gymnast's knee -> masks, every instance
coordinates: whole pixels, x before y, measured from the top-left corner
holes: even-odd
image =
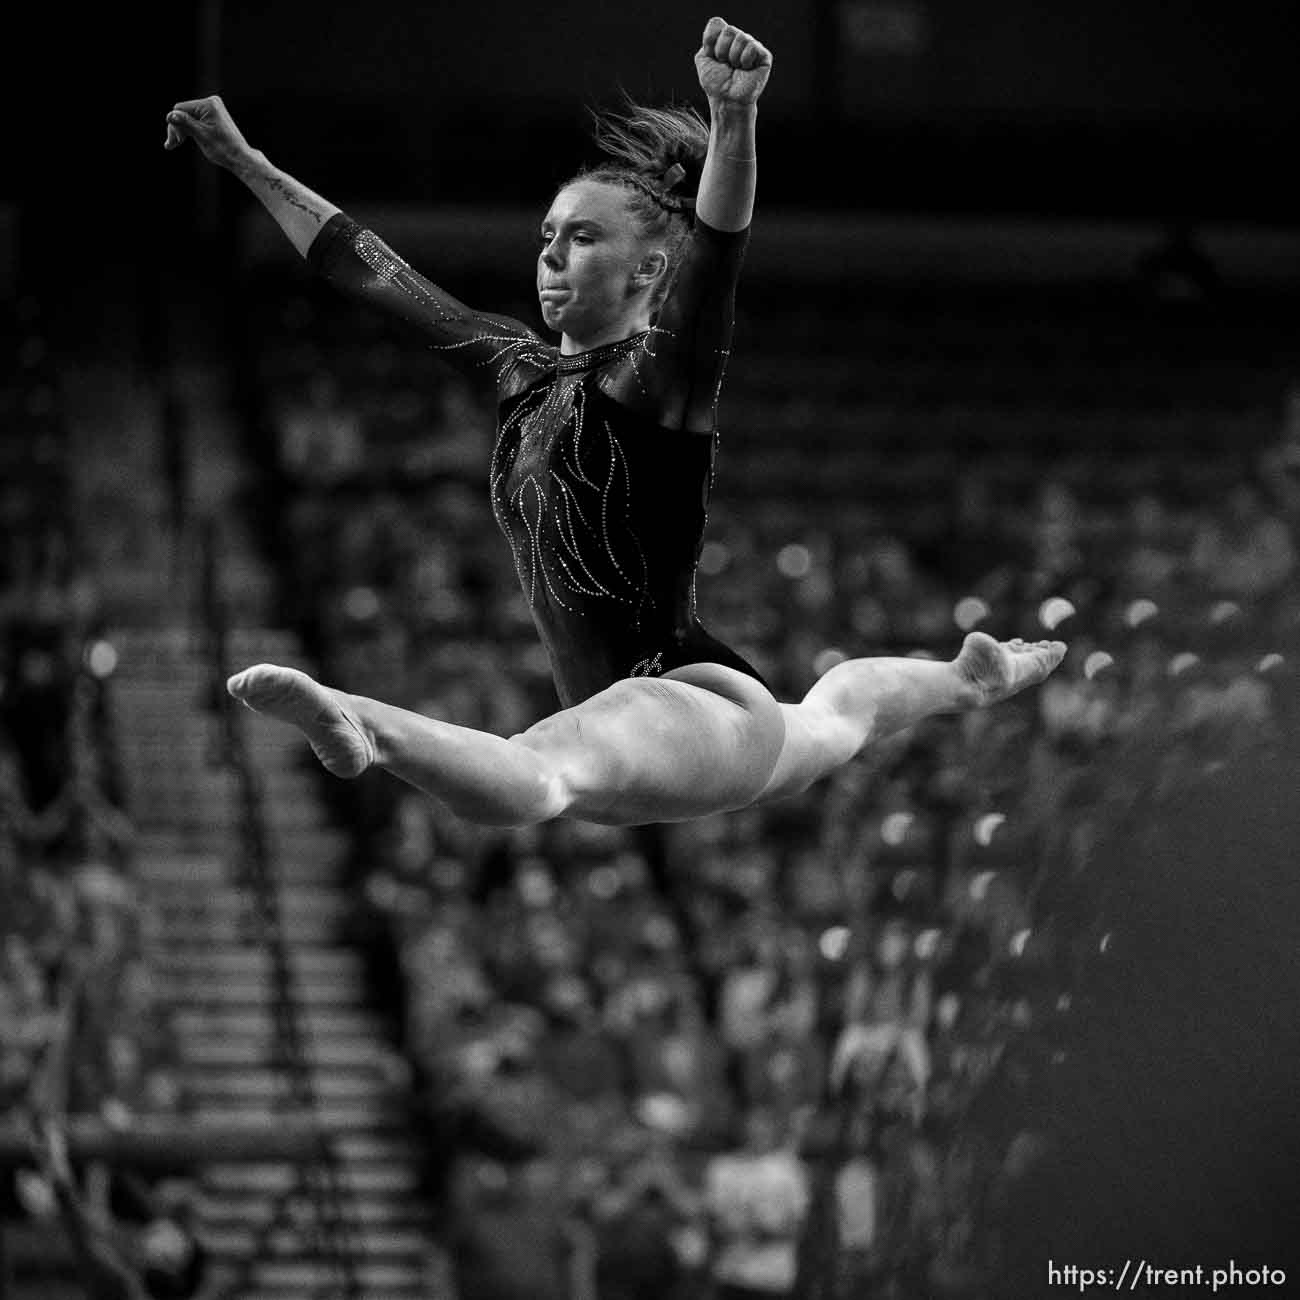
[[[527,732],[508,737],[510,743],[529,753],[530,762],[522,770],[503,772],[501,780],[472,801],[462,796],[460,803],[472,803],[476,806],[460,808],[461,814],[481,824],[502,828],[518,829],[546,822],[564,816],[572,806],[574,799],[572,785],[560,764]]]

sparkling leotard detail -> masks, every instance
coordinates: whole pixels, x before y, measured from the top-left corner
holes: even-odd
[[[735,284],[747,233],[724,234],[697,222],[670,293],[651,329],[621,342],[567,357],[516,320],[476,313],[413,270],[373,233],[338,213],[307,251],[310,264],[331,283],[420,327],[438,353],[467,373],[491,376],[498,403],[498,429],[489,468],[491,500],[496,520],[511,546],[519,581],[548,654],[561,702],[568,707],[625,677],[655,675],[689,663],[718,662],[758,678],[751,665],[707,632],[696,614],[695,573],[703,536],[717,442],[715,411],[730,340]]]

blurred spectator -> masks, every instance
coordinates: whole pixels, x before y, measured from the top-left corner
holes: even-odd
[[[1122,549],[1116,561],[1117,575],[1121,588],[1133,596],[1162,601],[1180,574],[1184,563],[1176,532],[1176,521],[1165,502],[1157,495],[1146,493],[1135,498],[1129,509]]]
[[[541,994],[547,1018],[547,1032],[538,1049],[542,1068],[561,1095],[580,1105],[620,1091],[624,1080],[621,1062],[611,1043],[601,1032],[600,1020],[587,983],[575,974],[556,974],[548,981]]]
[[[1171,722],[1172,731],[1197,739],[1209,753],[1225,759],[1277,737],[1268,686],[1257,675],[1243,666],[1236,668],[1224,663],[1192,681],[1179,696]]]
[[[845,1153],[846,1158],[835,1177],[834,1187],[835,1241],[837,1249],[834,1294],[846,1298],[871,1294],[889,1279],[881,1244],[882,1178],[879,1134],[868,1112],[862,1111],[855,1117]]]
[[[1081,570],[1085,564],[1083,547],[1086,517],[1076,496],[1063,481],[1049,481],[1040,491],[1030,533],[1032,567],[1028,582],[1029,599],[1042,598],[1065,587]]]
[[[1224,511],[1203,520],[1195,535],[1190,561],[1192,571],[1212,595],[1255,600],[1275,593],[1294,571],[1295,553],[1290,533],[1282,520],[1268,511],[1262,492],[1250,481],[1239,481],[1230,491]]]
[[[468,1157],[458,1162],[453,1199],[455,1219],[452,1235],[454,1277],[459,1300],[567,1300],[571,1293],[573,1239],[568,1207],[558,1182],[558,1170],[548,1161],[536,1160],[515,1168],[482,1158]]]
[[[20,1174],[21,1201],[37,1220],[58,1217],[69,1240],[86,1293],[95,1300],[194,1300],[211,1293],[207,1251],[197,1235],[192,1186],[174,1179],[142,1192],[144,1216],[137,1226],[114,1221],[105,1207],[96,1207],[81,1187],[68,1155],[66,1134],[61,1120],[45,1115],[35,1122],[31,1145],[39,1172]]]
[[[1010,568],[1011,540],[1005,532],[1005,515],[998,507],[994,486],[988,474],[969,470],[952,476],[952,505],[944,514],[942,526],[924,545],[920,553],[929,572],[940,575],[961,593],[996,591],[1004,584],[999,572]]]
[[[120,1233],[104,1216],[95,1214],[84,1204],[68,1158],[66,1137],[60,1122],[45,1119],[38,1124],[32,1147],[44,1182],[29,1185],[28,1207],[40,1217],[58,1216],[69,1241],[86,1294],[94,1300],[147,1300],[148,1294],[139,1273],[130,1260]],[[48,1192],[48,1201],[42,1204],[41,1192]]]
[[[744,1148],[711,1157],[705,1172],[705,1203],[712,1235],[711,1270],[717,1300],[754,1300],[787,1294],[796,1278],[798,1235],[810,1200],[807,1172],[771,1112],[757,1107],[746,1115]]]
[[[1290,388],[1284,397],[1281,427],[1277,440],[1263,449],[1257,462],[1260,479],[1267,489],[1274,505],[1291,527],[1293,534],[1300,525],[1300,388]]]
[[[208,1291],[209,1275],[208,1253],[197,1231],[196,1207],[191,1188],[182,1181],[163,1183],[153,1191],[151,1216],[140,1231],[140,1251],[144,1288],[152,1300],[194,1300]]]
[[[342,402],[337,382],[327,370],[314,371],[308,382],[304,401],[286,404],[278,415],[280,454],[285,468],[293,475],[307,482],[328,485],[352,475],[363,466],[365,447],[359,416]]]
[[[624,1166],[616,1166],[610,1179],[594,1198],[593,1217],[596,1243],[595,1294],[601,1300],[685,1300],[707,1250],[700,1222],[699,1195],[689,1187],[672,1161],[669,1148],[650,1148]]]

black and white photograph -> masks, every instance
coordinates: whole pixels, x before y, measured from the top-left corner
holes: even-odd
[[[27,7],[6,21],[0,214],[0,1300],[1048,1300],[1054,1296],[1300,1296],[1300,186],[1300,52],[1285,5],[1144,0],[729,0],[722,13],[686,3],[197,0],[165,6]]]

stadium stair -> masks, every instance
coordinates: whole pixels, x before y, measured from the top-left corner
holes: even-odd
[[[211,764],[218,719],[206,706],[209,684],[196,634],[182,629],[153,629],[114,636],[120,659],[112,693],[115,730],[139,835],[136,871],[142,902],[155,930],[150,948],[176,1022],[186,1090],[204,1120],[274,1118],[287,1091],[285,1073],[273,1066],[277,1050],[269,952],[255,943],[251,893],[238,884],[239,808],[233,775]],[[372,1002],[361,953],[347,925],[358,909],[344,880],[346,840],[329,825],[309,753],[296,734],[248,714],[245,733],[262,785],[280,908],[320,1118],[339,1157],[365,1300],[402,1300],[433,1295],[432,1212],[421,1191],[419,1144],[412,1131],[409,1077],[398,1051],[391,1016]],[[199,1171],[201,1235],[222,1272],[247,1258],[282,1189],[296,1178],[289,1164],[225,1164],[217,1158]],[[329,1265],[310,1252],[310,1235],[277,1230],[252,1271],[248,1297],[282,1300],[331,1295]],[[300,662],[292,638],[277,632],[245,632],[232,636],[232,660]]]

